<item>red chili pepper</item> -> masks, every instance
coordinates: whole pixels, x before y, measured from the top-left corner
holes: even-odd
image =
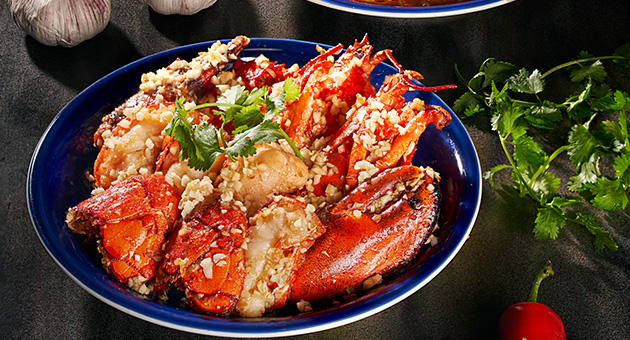
[[[536,302],[540,284],[544,278],[554,274],[549,260],[537,275],[526,302],[517,303],[509,307],[502,315],[499,321],[499,338],[502,340],[566,340],[565,332],[562,320],[552,309],[545,305]]]

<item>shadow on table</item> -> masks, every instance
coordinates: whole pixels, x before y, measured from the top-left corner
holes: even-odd
[[[29,56],[35,65],[61,83],[79,92],[109,73],[139,58],[140,55],[125,34],[113,24],[109,24],[105,30],[93,38],[83,42],[71,48],[45,46],[29,36],[25,38],[25,42]]]
[[[150,21],[160,33],[181,45],[185,45],[194,43],[219,39],[226,39],[237,35],[258,36],[260,33],[260,27],[259,20],[249,1],[239,0],[232,0],[228,1],[219,1],[210,7],[192,15],[163,15],[156,12],[148,7]]]

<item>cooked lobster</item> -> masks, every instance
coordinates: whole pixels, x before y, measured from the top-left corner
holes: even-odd
[[[173,282],[183,289],[190,305],[200,310],[217,314],[226,314],[231,311],[239,297],[243,284],[245,274],[244,267],[244,255],[242,246],[247,230],[248,223],[244,213],[239,207],[223,202],[218,194],[213,194],[176,227],[165,246],[162,259],[156,274],[151,282],[153,293],[164,296]]]
[[[140,293],[149,293],[146,282],[152,278],[162,255],[162,247],[165,237],[179,218],[180,214],[177,204],[179,197],[161,175],[150,174],[133,176],[115,184],[108,189],[82,202],[68,211],[66,218],[67,226],[75,233],[96,235],[99,239],[99,251],[103,256],[104,267],[119,280]]]
[[[406,264],[413,258],[435,229],[439,211],[439,202],[438,177],[433,171],[408,165],[388,169],[360,185],[338,202],[327,204],[318,214],[322,222],[326,227],[326,231],[306,253],[304,261],[298,270],[290,297],[294,301],[304,300],[310,302],[333,298],[359,289],[365,280],[376,275],[386,275]]]
[[[410,165],[419,137],[430,124],[440,130],[452,121],[449,112],[440,106],[428,105],[418,99],[406,101],[402,94],[415,90],[432,90],[451,87],[426,88],[415,82],[423,77],[418,72],[402,70],[389,49],[373,53],[366,36],[344,51],[341,43],[325,51],[302,67],[286,67],[263,56],[244,62],[237,55],[250,41],[241,35],[225,45],[218,42],[190,63],[178,59],[167,68],[143,76],[139,92],[104,118],[93,139],[100,150],[94,166],[95,195],[69,210],[66,223],[73,232],[96,235],[105,268],[121,281],[140,293],[168,297],[170,289],[182,289],[190,307],[204,313],[258,317],[293,300],[302,306],[359,290],[402,268],[416,256],[436,228],[440,207],[439,175],[431,169]],[[222,91],[237,84],[249,89],[263,86],[272,88],[289,77],[293,77],[301,92],[300,98],[287,102],[282,113],[274,118],[299,147],[305,161],[299,159],[280,142],[258,145],[256,155],[234,159],[220,156],[208,170],[193,169],[179,156],[179,142],[163,133],[175,110],[174,98],[184,96],[186,106],[214,101]],[[387,58],[399,72],[386,78],[378,92],[369,82],[370,72]],[[190,124],[218,124],[208,110],[202,109],[190,112]]]

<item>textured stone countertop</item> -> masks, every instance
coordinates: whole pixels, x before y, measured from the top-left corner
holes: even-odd
[[[13,23],[7,1],[0,2],[0,138],[1,142],[0,215],[2,226],[0,236],[0,333],[4,339],[190,339],[203,337],[147,322],[100,302],[67,276],[47,253],[31,223],[26,200],[26,182],[29,163],[38,140],[58,112],[83,89],[109,73],[144,56],[187,44],[229,38],[241,34],[253,37],[297,39],[333,45],[339,42],[347,45],[367,33],[376,49],[390,48],[402,66],[422,72],[427,85],[459,83],[454,73],[455,63],[466,77],[472,76],[487,57],[510,61],[520,67],[544,70],[575,57],[584,49],[595,55],[607,55],[630,38],[630,3],[623,1],[565,1],[519,0],[485,11],[442,18],[422,19],[380,18],[336,11],[304,0],[219,0],[210,8],[192,16],[160,16],[138,0],[112,0],[112,18],[103,33],[73,48],[47,47],[27,36]],[[534,275],[546,260],[552,260],[557,274],[544,282],[538,300],[552,307],[564,320],[568,339],[627,339],[630,335],[630,221],[627,210],[597,216],[619,245],[619,251],[594,251],[588,236],[581,228],[566,226],[556,240],[535,240],[532,231],[535,207],[526,200],[496,191],[484,179],[481,208],[469,239],[449,265],[424,287],[401,302],[374,315],[344,326],[295,338],[320,339],[494,339],[502,310],[526,297]],[[463,121],[476,147],[483,172],[504,161],[500,145],[486,118],[476,118]],[[630,92],[629,72],[609,74],[610,83]],[[462,90],[437,93],[451,106]],[[559,169],[564,175],[571,169]]]

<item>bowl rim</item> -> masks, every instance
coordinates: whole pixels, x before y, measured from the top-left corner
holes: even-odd
[[[347,12],[371,16],[375,16],[393,18],[434,18],[452,16],[466,14],[489,9],[510,3],[517,0],[470,0],[463,2],[445,5],[429,6],[408,7],[396,6],[389,6],[369,4],[348,0],[307,0],[307,1],[330,8]]]
[[[99,277],[90,277],[85,268],[79,268],[61,253],[60,244],[55,244],[55,235],[48,235],[45,226],[52,222],[47,220],[41,211],[42,197],[38,197],[40,188],[35,178],[42,171],[40,155],[45,152],[48,140],[58,129],[63,120],[70,119],[68,112],[82,105],[81,101],[102,87],[134,69],[141,68],[146,72],[145,65],[156,60],[168,60],[181,51],[199,51],[210,46],[215,40],[173,48],[147,56],[126,65],[101,78],[81,92],[74,98],[55,116],[42,135],[32,155],[28,170],[26,191],[29,214],[34,228],[40,240],[57,265],[74,281],[87,292],[101,301],[134,317],[163,326],[192,333],[228,337],[275,337],[305,334],[330,329],[351,323],[375,314],[392,306],[416,292],[434,278],[447,266],[462,247],[471,232],[478,214],[481,200],[481,173],[478,155],[471,139],[461,122],[448,106],[434,93],[428,94],[452,113],[453,119],[449,127],[457,127],[458,137],[466,142],[467,150],[473,153],[459,156],[466,157],[468,162],[474,165],[469,171],[469,184],[472,190],[467,196],[471,198],[471,205],[463,216],[465,227],[460,230],[456,243],[451,245],[445,256],[429,258],[423,262],[430,261],[431,272],[421,280],[414,280],[414,285],[404,284],[409,279],[379,295],[343,304],[340,308],[273,320],[265,318],[261,320],[226,318],[212,318],[182,310],[177,310],[131,295],[127,291],[121,290],[125,295],[109,292],[111,284],[99,281]],[[316,45],[326,48],[331,46],[306,41],[286,39],[252,38],[245,50],[284,50],[287,44],[294,48],[308,48],[313,50]],[[184,318],[172,320],[173,316]],[[456,220],[460,224],[461,214]]]

